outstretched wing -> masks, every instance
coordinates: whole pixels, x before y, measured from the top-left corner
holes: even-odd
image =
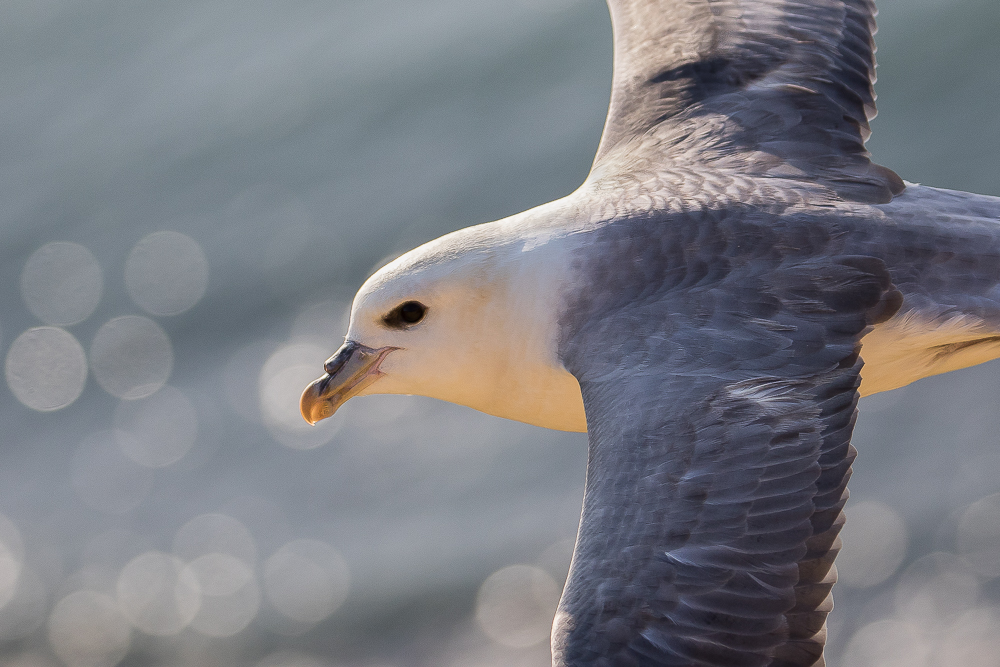
[[[764,232],[740,221],[702,226],[717,243],[685,243],[686,232],[676,223],[658,241],[609,226],[586,262],[582,286],[563,317],[562,355],[567,367],[580,381],[588,418],[590,450],[583,515],[571,571],[553,632],[555,666],[806,666],[821,663],[842,514],[854,451],[850,444],[860,379],[859,338],[872,323],[891,317],[902,302],[882,261],[870,257],[823,255],[811,260],[804,236],[795,244],[772,227]]]
[[[608,0],[614,28],[614,79],[609,113],[594,168],[636,156],[663,162],[707,162],[746,174],[797,178],[819,182],[846,198],[872,203],[886,202],[903,189],[902,181],[890,170],[871,164],[864,143],[870,134],[869,120],[875,116],[874,5],[873,0]]]

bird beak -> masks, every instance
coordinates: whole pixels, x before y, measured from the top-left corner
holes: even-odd
[[[310,384],[304,391],[300,400],[300,408],[302,416],[308,423],[313,424],[334,414],[341,405],[377,380],[383,374],[379,369],[380,362],[391,352],[401,348],[387,347],[375,349],[348,340],[324,365],[325,374]]]

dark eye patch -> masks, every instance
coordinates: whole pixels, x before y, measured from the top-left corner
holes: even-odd
[[[382,319],[389,326],[396,328],[402,328],[420,322],[423,318],[427,309],[424,305],[416,301],[406,301],[395,308]]]

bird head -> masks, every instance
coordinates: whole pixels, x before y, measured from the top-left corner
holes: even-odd
[[[557,358],[559,282],[561,254],[558,244],[531,245],[521,233],[511,233],[510,224],[490,223],[444,236],[407,253],[381,268],[364,283],[355,297],[345,343],[324,363],[324,374],[305,389],[300,404],[303,417],[311,424],[330,416],[351,397],[372,394],[417,394],[464,405],[490,414],[562,430],[586,430],[579,385]],[[548,253],[539,252],[542,245],[550,248]]]

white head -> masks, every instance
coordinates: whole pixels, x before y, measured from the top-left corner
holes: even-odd
[[[307,387],[300,402],[304,418],[312,423],[329,416],[348,398],[368,394],[418,394],[465,405],[487,413],[560,430],[586,431],[579,385],[557,360],[558,314],[565,255],[557,243],[529,241],[511,225],[500,222],[465,229],[440,238],[405,254],[373,274],[356,294],[345,345],[325,363],[326,374]]]

